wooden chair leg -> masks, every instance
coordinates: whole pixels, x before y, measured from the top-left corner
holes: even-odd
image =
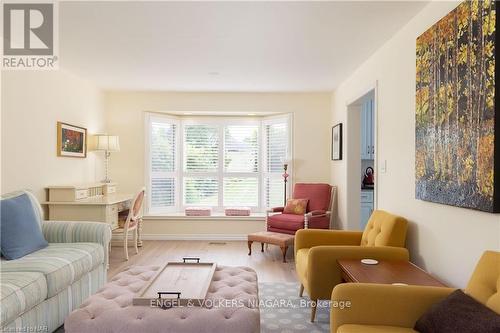
[[[264,243],[261,243],[261,252],[264,252]]]
[[[251,248],[253,241],[248,241],[248,248],[249,250],[248,255],[251,255],[252,248]]]
[[[138,232],[137,228],[135,229],[134,230],[134,241],[135,253],[137,254],[139,253],[138,248]]]
[[[299,297],[303,297],[304,287],[302,283],[300,286]]]
[[[129,261],[128,250],[128,229],[126,233],[124,233],[124,250],[125,260]]]
[[[314,322],[316,313],[317,304],[317,300],[312,300],[311,318],[311,322]]]
[[[286,245],[284,246],[280,246],[283,256],[283,263],[286,263],[286,257],[287,247]]]

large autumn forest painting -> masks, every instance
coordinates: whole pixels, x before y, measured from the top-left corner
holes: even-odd
[[[416,46],[416,197],[423,200],[492,212],[500,212],[499,183],[495,184],[495,169],[499,169],[498,145],[500,141],[495,135],[500,136],[499,121],[495,122],[495,48],[496,10],[495,1],[465,1],[419,37]]]

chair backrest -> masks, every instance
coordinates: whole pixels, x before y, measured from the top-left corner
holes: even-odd
[[[129,210],[129,213],[125,222],[124,226],[125,230],[129,228],[131,222],[137,223],[137,220],[141,218],[143,210],[142,209],[145,193],[145,188],[143,187],[137,194],[133,200]]]
[[[43,209],[42,208],[38,200],[33,193],[29,190],[18,190],[20,191],[16,191],[4,194],[1,195],[1,199],[7,199],[17,197],[21,195],[26,194],[29,198],[31,202],[31,204],[40,227],[44,219]]]
[[[309,199],[307,210],[307,212],[317,210],[324,210],[326,211],[330,209],[331,201],[331,187],[329,184],[319,183],[296,183],[294,187],[293,196],[294,199]]]
[[[473,273],[465,290],[467,294],[488,307],[500,315],[500,252],[490,251],[485,251],[479,261]]]
[[[407,220],[402,217],[394,215],[382,210],[375,210],[372,214],[368,222],[362,235],[361,246],[388,246],[403,247],[405,246],[407,227]]]

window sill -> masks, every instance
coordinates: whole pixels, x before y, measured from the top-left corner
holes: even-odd
[[[166,214],[154,214],[146,215],[142,218],[145,220],[190,220],[188,221],[203,220],[213,221],[215,220],[219,221],[223,220],[234,221],[265,221],[266,217],[266,213],[253,213],[249,216],[227,216],[222,213],[214,213],[210,216],[187,216],[183,213],[170,213]]]

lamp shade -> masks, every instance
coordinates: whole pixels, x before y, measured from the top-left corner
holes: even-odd
[[[94,149],[104,151],[115,152],[120,151],[119,141],[119,137],[118,136],[108,135],[96,135],[95,138],[96,142],[95,140],[96,145]]]

